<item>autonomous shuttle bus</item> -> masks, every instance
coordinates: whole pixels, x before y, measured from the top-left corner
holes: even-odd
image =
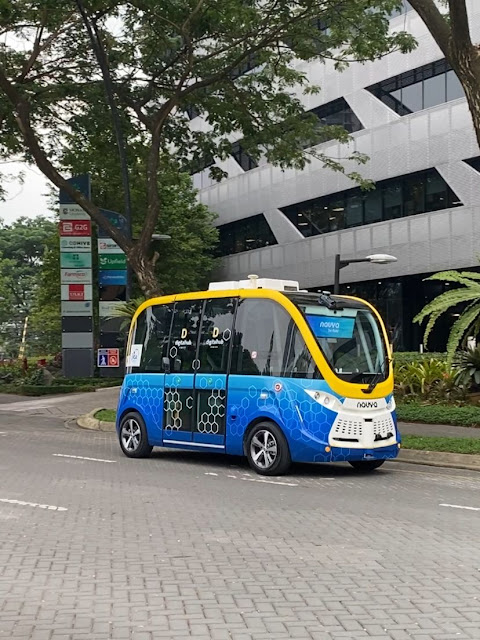
[[[127,348],[126,373],[118,405],[117,430],[121,448],[126,456],[137,458],[148,456],[154,446],[169,447],[246,456],[252,468],[262,475],[278,475],[286,472],[292,462],[349,462],[356,470],[371,471],[399,453],[400,439],[396,424],[392,367],[385,327],[377,311],[368,302],[352,297],[300,291],[297,282],[250,277],[244,281],[211,283],[208,291],[167,296],[148,300],[138,310],[132,322]]]

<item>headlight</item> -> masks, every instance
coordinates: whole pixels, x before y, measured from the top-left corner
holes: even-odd
[[[341,410],[342,404],[336,397],[328,393],[321,391],[306,390],[306,393],[314,400],[326,408],[332,411],[337,412]]]
[[[395,411],[396,405],[393,395],[392,396],[387,404],[386,409],[391,412]]]

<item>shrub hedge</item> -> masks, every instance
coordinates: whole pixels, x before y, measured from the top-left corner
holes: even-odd
[[[433,424],[442,424],[472,427],[480,427],[480,407],[476,406],[457,406],[437,404],[432,405],[417,403],[397,404],[397,416],[400,421]]]

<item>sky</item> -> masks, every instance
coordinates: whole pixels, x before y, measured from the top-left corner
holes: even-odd
[[[8,193],[5,201],[0,201],[0,219],[6,223],[10,223],[21,216],[34,217],[38,215],[44,215],[52,218],[52,212],[48,210],[49,200],[48,196],[49,188],[49,183],[39,170],[34,167],[21,163],[10,163],[1,167],[3,175],[16,176],[22,171],[25,173],[25,179],[23,184],[12,182],[5,183]]]

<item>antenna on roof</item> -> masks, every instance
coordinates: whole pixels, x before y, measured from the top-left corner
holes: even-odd
[[[247,276],[250,281],[253,289],[257,289],[258,287],[258,280],[259,276],[255,274],[251,274]]]

